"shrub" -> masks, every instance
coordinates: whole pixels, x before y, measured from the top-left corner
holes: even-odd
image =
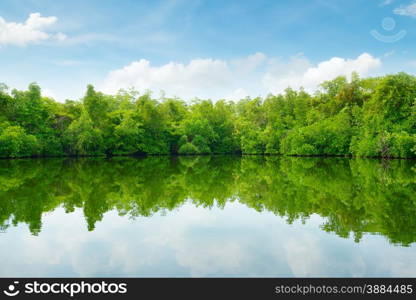
[[[199,154],[200,152],[198,148],[194,145],[193,144],[188,142],[180,147],[178,153],[181,154],[188,155],[192,155]]]
[[[8,126],[4,129],[3,129],[0,135],[0,157],[13,157],[33,156],[38,154],[39,150],[39,144],[35,136],[26,134],[23,128],[19,126]]]

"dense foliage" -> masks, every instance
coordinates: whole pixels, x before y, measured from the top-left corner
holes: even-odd
[[[31,84],[27,91],[10,90],[4,85],[0,85],[0,157],[51,156],[170,154],[215,154],[232,153],[255,154],[372,156],[408,158],[416,157],[416,77],[403,73],[381,77],[361,79],[354,73],[350,82],[344,76],[323,83],[319,91],[311,95],[302,90],[298,91],[288,89],[281,95],[270,95],[265,98],[246,98],[237,103],[221,100],[214,103],[209,100],[194,100],[191,104],[175,98],[153,99],[149,93],[141,94],[133,90],[121,91],[116,95],[108,95],[95,91],[91,85],[87,87],[86,95],[79,101],[68,100],[63,104],[41,95],[41,88],[36,84]]]
[[[383,160],[332,158],[308,158],[247,156],[243,157],[230,156],[164,157],[133,158],[119,157],[108,159],[98,158],[30,160],[0,160],[0,232],[15,224],[26,223],[34,235],[42,230],[42,216],[62,206],[67,213],[82,209],[88,230],[94,230],[96,224],[104,218],[106,213],[114,210],[129,217],[147,217],[157,213],[169,213],[187,203],[208,208],[223,207],[228,203],[234,201],[258,211],[268,211],[284,218],[290,223],[296,220],[305,220],[316,213],[322,217],[321,229],[345,237],[353,236],[357,243],[367,233],[383,235],[392,243],[406,246],[416,242],[416,169],[414,160]]]

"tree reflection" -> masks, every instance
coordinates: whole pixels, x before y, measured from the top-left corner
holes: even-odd
[[[387,161],[333,158],[290,158],[249,156],[245,157],[225,156],[167,157],[132,158],[122,157],[110,159],[101,158],[24,160],[0,160],[0,230],[7,230],[8,226],[27,223],[32,234],[37,235],[42,229],[42,215],[62,206],[68,214],[78,208],[82,208],[89,230],[94,230],[96,223],[102,220],[105,213],[112,210],[129,217],[148,217],[156,213],[165,214],[187,202],[207,208],[224,206],[231,201],[237,201],[257,211],[268,211],[285,218],[290,224],[296,220],[306,220],[313,214],[318,214],[325,219],[322,229],[342,237],[354,236],[355,241],[359,242],[365,233],[385,235],[391,243],[406,246],[416,241],[416,170],[414,161],[400,160]]]

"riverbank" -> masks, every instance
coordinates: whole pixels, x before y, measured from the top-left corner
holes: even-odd
[[[270,157],[280,157],[303,158],[338,158],[361,159],[366,159],[389,160],[416,160],[416,157],[405,158],[399,157],[392,157],[370,156],[363,156],[341,155],[294,155],[272,154],[247,154],[225,153],[220,153],[216,154],[143,154],[137,155],[131,154],[109,155],[73,155],[51,156],[34,156],[12,157],[0,157],[0,160],[7,160],[30,159],[37,159],[60,158],[105,158],[107,159],[115,157],[159,157],[200,157],[198,156],[204,157],[233,156],[240,157],[247,156]]]

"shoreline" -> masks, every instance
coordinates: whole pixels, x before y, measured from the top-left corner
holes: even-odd
[[[157,157],[205,157],[209,156],[213,157],[218,156],[234,156],[238,157],[249,156],[256,157],[254,156],[263,157],[281,157],[304,158],[339,158],[358,159],[385,160],[416,160],[416,157],[393,157],[371,156],[364,156],[342,155],[296,155],[274,154],[263,153],[263,154],[235,153],[224,153],[202,154],[181,154],[178,153],[174,154],[131,154],[103,155],[70,155],[48,156],[42,156],[44,155],[36,156],[8,157],[0,157],[0,160],[9,160],[32,159],[39,159],[62,158],[101,158],[110,159],[114,157],[130,157],[134,158]]]

